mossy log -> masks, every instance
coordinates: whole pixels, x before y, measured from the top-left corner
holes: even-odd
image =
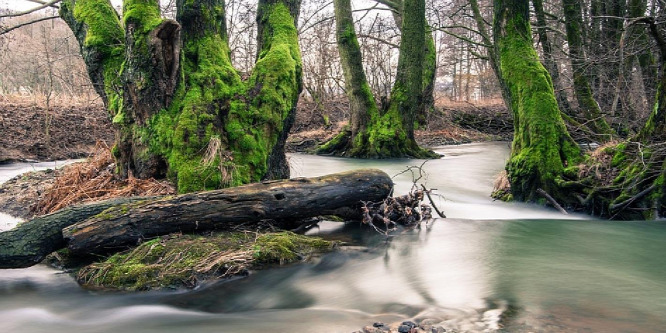
[[[75,223],[83,221],[104,211],[114,206],[150,199],[145,197],[135,197],[133,198],[120,198],[89,204],[70,207],[51,214],[41,216],[20,225],[14,229],[0,233],[0,268],[23,268],[32,266],[42,261],[46,255],[54,251],[64,248],[66,244],[62,236],[62,229]]]
[[[389,196],[392,189],[392,182],[390,177],[382,171],[370,169],[335,174],[313,178],[297,178],[288,180],[256,183],[234,188],[172,196],[115,206],[87,220],[63,229],[63,236],[68,242],[68,248],[75,254],[105,254],[119,251],[138,244],[149,238],[176,232],[197,232],[228,229],[238,225],[266,220],[293,220],[322,215],[336,215],[353,207],[361,219],[360,201],[379,201]]]

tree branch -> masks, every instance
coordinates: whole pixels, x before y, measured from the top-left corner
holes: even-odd
[[[357,36],[360,38],[366,38],[374,40],[390,46],[395,48],[399,48],[399,45],[389,42],[380,38],[375,37],[370,35],[360,34]]]
[[[26,22],[7,28],[1,28],[0,31],[0,35],[3,35],[8,33],[16,29],[29,25],[43,21],[60,18],[60,16],[51,16],[49,17],[44,17],[33,20]]]
[[[55,4],[62,1],[63,0],[53,0],[49,2],[39,2],[37,3],[42,3],[42,5],[22,12],[12,13],[1,15],[0,14],[0,18],[9,17],[14,17],[26,15],[45,8],[47,7],[51,7],[58,8],[57,6],[52,6]],[[37,1],[32,1],[35,2]]]

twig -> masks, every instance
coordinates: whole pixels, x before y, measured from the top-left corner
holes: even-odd
[[[10,27],[1,29],[0,31],[0,35],[6,34],[12,31],[21,27],[47,20],[56,19],[60,18],[60,16],[52,16],[48,17],[44,17],[26,22]]]
[[[654,184],[647,188],[628,199],[623,201],[622,202],[610,205],[609,210],[613,211],[618,209],[623,208],[632,202],[644,196],[650,192],[655,188]]]
[[[536,191],[545,198],[559,211],[564,215],[568,215],[568,213],[555,199],[542,189],[539,187]]]
[[[430,192],[433,190],[427,190],[425,186],[422,183],[421,186],[423,190],[428,198],[433,208],[438,215],[442,218],[446,218],[446,217],[438,208],[435,204],[432,198]]]
[[[45,3],[44,3],[40,1],[41,5],[37,7],[21,12],[14,12],[2,15],[0,15],[0,18],[9,17],[14,17],[26,15],[45,8],[51,6],[57,9],[58,7],[53,5],[63,0],[55,0]]]

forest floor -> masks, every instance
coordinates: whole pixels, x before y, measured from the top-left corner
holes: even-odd
[[[104,108],[96,105],[58,105],[47,108],[37,105],[33,102],[16,99],[9,101],[0,99],[0,155],[0,163],[15,161],[46,161],[81,158],[86,157],[93,151],[98,140],[113,143],[114,133],[110,121]]]

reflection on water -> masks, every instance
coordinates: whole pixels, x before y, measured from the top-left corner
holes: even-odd
[[[584,216],[563,216],[554,211],[527,205],[494,202],[487,197],[494,174],[503,167],[509,149],[503,143],[468,145],[441,149],[448,157],[426,163],[429,185],[444,195],[439,204],[452,219],[434,221],[428,228],[399,235],[387,243],[377,235],[352,224],[326,223],[314,232],[368,247],[365,251],[341,251],[327,255],[312,263],[256,273],[245,279],[210,285],[191,292],[158,292],[138,294],[93,293],[81,290],[68,276],[42,266],[19,270],[0,270],[0,332],[120,332],[350,332],[377,321],[392,322],[412,318],[419,319],[434,318],[447,327],[478,332],[497,328],[498,316],[508,308],[514,310],[506,323],[510,332],[651,332],[664,330],[666,308],[666,223],[607,222],[583,220]],[[392,175],[420,162],[407,160],[363,161],[312,156],[292,155],[291,160],[296,176],[312,176],[365,166],[382,168]],[[410,187],[410,177],[402,175],[395,179],[399,193]],[[564,217],[575,220],[557,220]]]

